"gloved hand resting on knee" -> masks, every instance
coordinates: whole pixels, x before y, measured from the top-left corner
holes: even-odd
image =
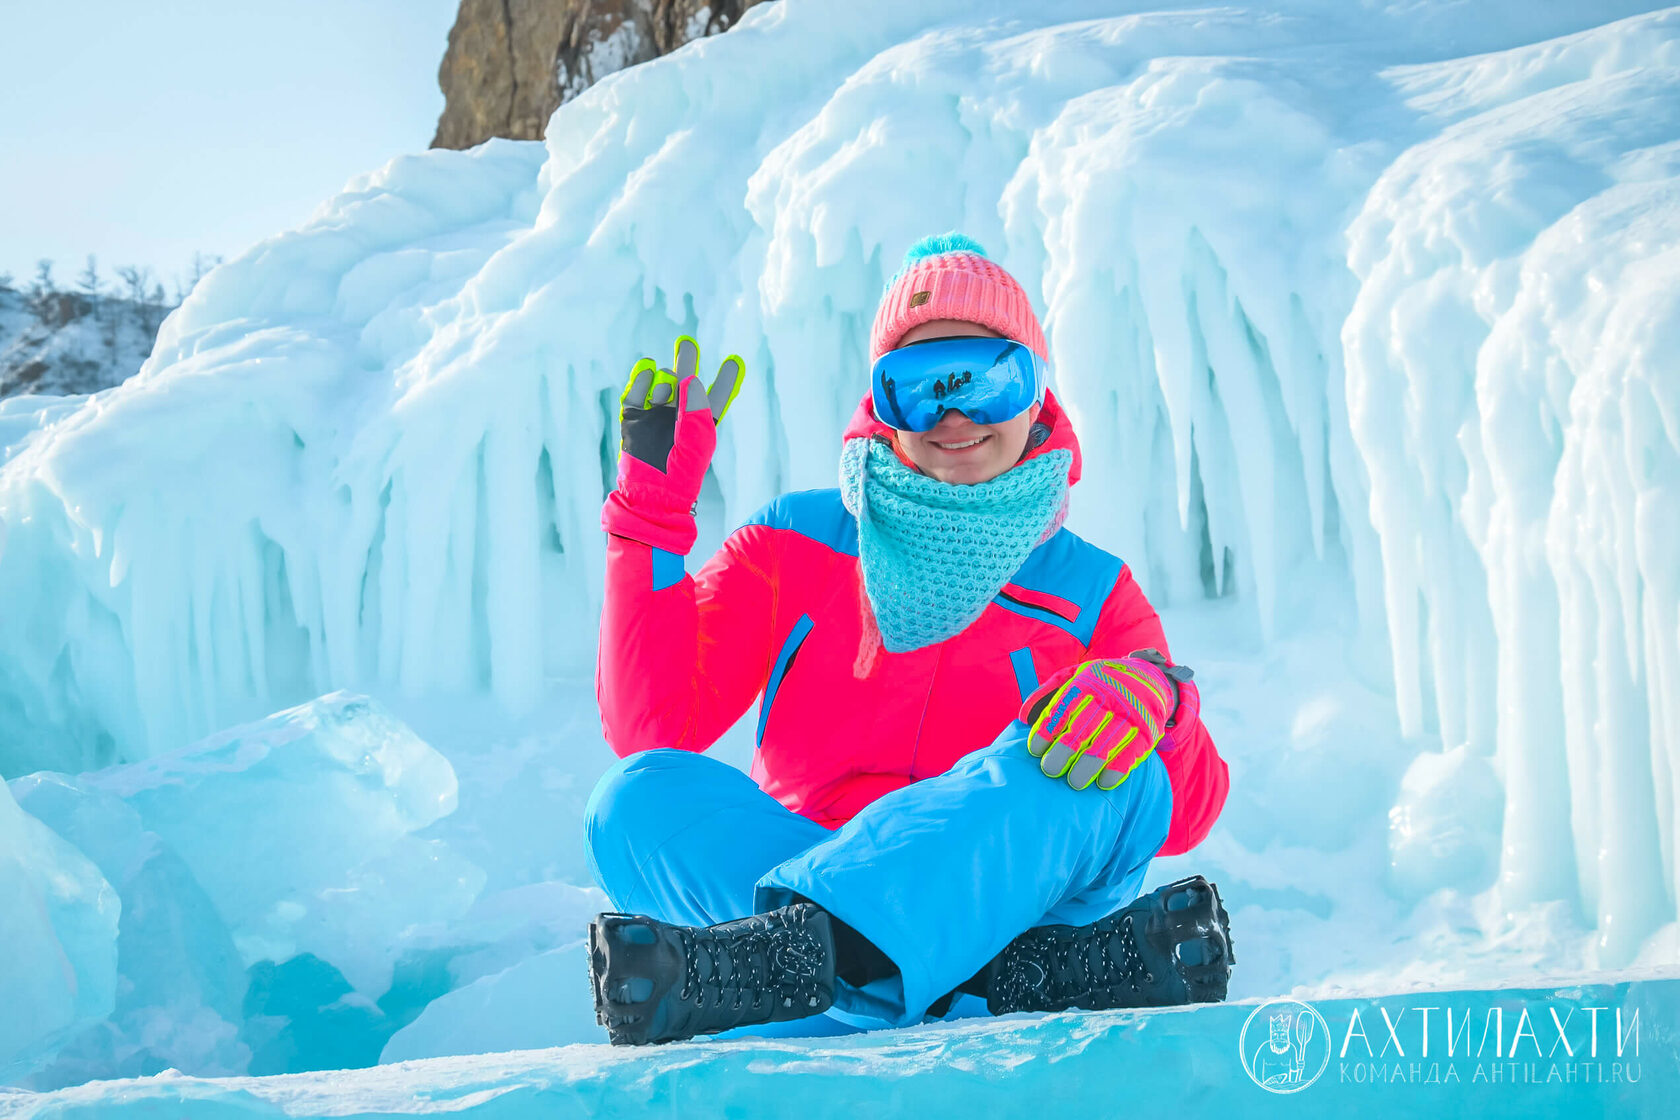
[[[1199,695],[1188,668],[1172,665],[1156,650],[1141,650],[1124,658],[1086,661],[1057,672],[1037,688],[1022,704],[1020,719],[1031,727],[1027,749],[1041,760],[1041,768],[1048,777],[1065,778],[1073,788],[1115,789],[1167,737],[1171,727],[1199,713]]]

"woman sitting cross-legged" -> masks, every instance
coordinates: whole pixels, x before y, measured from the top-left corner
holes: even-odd
[[[691,579],[682,562],[697,537],[692,513],[723,414],[745,376],[740,358],[728,358],[709,392],[697,376],[698,346],[679,339],[672,371],[638,362],[623,400],[618,484],[603,512],[609,551],[596,686],[607,740],[622,758],[594,789],[584,821],[591,870],[618,910],[591,924],[591,974],[598,1015],[614,1043],[660,1042],[739,1028],[807,1033],[918,1023],[931,1014],[1159,1005],[1224,998],[1232,960],[1227,917],[1213,886],[1197,875],[1138,898],[1151,858],[1191,850],[1209,831],[1227,796],[1228,772],[1206,732],[1190,671],[1173,663],[1157,616],[1121,560],[1061,527],[1081,460],[1071,423],[1049,390],[1045,337],[1023,289],[970,239],[951,234],[919,242],[888,286],[871,331],[872,384],[844,436],[839,488],[787,494],[761,510]],[[702,753],[761,697],[751,775]]]

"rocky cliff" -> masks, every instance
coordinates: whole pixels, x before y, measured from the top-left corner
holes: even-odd
[[[727,30],[758,0],[461,0],[438,77],[446,102],[432,147],[468,148],[492,137],[539,139],[553,110],[610,72],[669,53],[689,40]]]

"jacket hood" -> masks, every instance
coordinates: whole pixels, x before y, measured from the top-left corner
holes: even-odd
[[[1047,390],[1045,401],[1036,422],[1048,429],[1048,436],[1024,455],[1022,461],[1034,458],[1050,450],[1064,448],[1070,451],[1072,456],[1069,472],[1069,485],[1077,484],[1081,476],[1082,458],[1079,444],[1071,423],[1054,394]],[[872,411],[872,394],[865,393],[844,432],[843,439],[878,437],[889,440],[895,431],[879,420]]]

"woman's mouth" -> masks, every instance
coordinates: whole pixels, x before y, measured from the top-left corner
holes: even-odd
[[[981,436],[966,440],[945,442],[928,440],[931,445],[943,451],[952,452],[965,450],[977,446],[991,438],[991,433],[986,433]]]

